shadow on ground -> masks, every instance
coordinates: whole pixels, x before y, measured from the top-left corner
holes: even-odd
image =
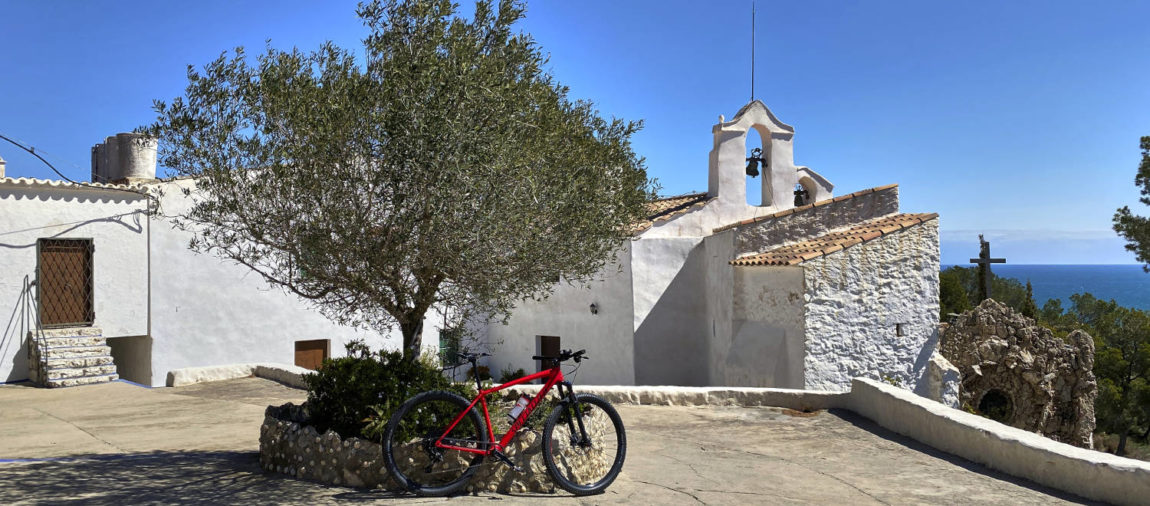
[[[943,460],[969,471],[1055,497],[1065,501],[1091,505],[1105,505],[1106,503],[1094,501],[1063,491],[1044,486],[1035,482],[996,471],[985,466],[937,449],[911,438],[899,434],[882,427],[871,420],[848,410],[832,409],[830,413],[860,429],[869,432],[873,435],[935,458]]]
[[[33,503],[114,505],[147,503],[154,504],[282,504],[289,501],[304,504],[322,502],[363,502],[396,497],[384,491],[361,491],[294,480],[278,474],[265,472],[259,467],[258,454],[254,452],[225,452],[188,453],[160,452],[13,463],[0,465],[0,503],[10,504]]]
[[[372,490],[337,487],[295,479],[260,469],[257,452],[222,452],[159,452],[136,454],[106,455],[68,459],[50,459],[0,463],[0,505],[43,504],[122,505],[127,504],[302,504],[355,504],[401,500],[406,505],[445,501],[440,498],[424,498],[381,490]],[[543,497],[532,494],[518,494],[507,496],[455,496],[452,501],[472,502],[498,500],[503,498],[533,501]]]

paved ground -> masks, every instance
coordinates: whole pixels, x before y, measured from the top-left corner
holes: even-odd
[[[355,504],[380,501],[472,503],[498,501],[517,503],[758,504],[838,503],[843,504],[1063,504],[1082,500],[1003,475],[892,434],[849,412],[821,412],[811,416],[774,408],[707,408],[618,406],[627,428],[629,450],[623,473],[604,495],[580,499],[565,495],[486,495],[428,499],[321,485],[262,471],[258,465],[258,433],[265,406],[304,399],[302,392],[265,380],[252,378],[174,388],[147,389],[122,382],[54,390],[0,385],[0,473],[0,504],[68,503],[99,504],[184,503],[241,504]]]

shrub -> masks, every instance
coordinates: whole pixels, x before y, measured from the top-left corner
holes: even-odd
[[[474,381],[477,372],[480,381],[488,381],[492,379],[489,367],[485,366],[479,366],[474,369],[468,367],[467,379]]]
[[[465,385],[456,385],[443,376],[439,368],[429,361],[404,359],[401,351],[380,351],[373,354],[362,341],[354,341],[345,345],[349,356],[325,360],[319,371],[303,375],[308,390],[307,411],[311,422],[321,433],[331,428],[344,437],[359,437],[379,441],[391,415],[404,401],[422,391],[439,389],[454,391],[466,397],[474,396],[474,392]]]
[[[509,366],[501,370],[501,375],[498,383],[506,383],[527,375],[523,368],[512,371]]]

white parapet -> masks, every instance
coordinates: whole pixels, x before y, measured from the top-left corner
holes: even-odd
[[[1118,504],[1146,504],[1150,497],[1150,463],[1076,447],[943,405],[918,396],[909,391],[869,379],[855,378],[852,384],[849,409],[874,421],[884,427],[938,449],[1003,472],[1087,498]]]

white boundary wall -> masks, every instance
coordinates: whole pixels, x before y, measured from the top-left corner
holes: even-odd
[[[1071,446],[922,398],[909,391],[869,379],[857,378],[853,382],[847,408],[874,421],[883,427],[938,449],[1006,473],[1088,498],[1119,504],[1146,504],[1150,499],[1150,463]]]

